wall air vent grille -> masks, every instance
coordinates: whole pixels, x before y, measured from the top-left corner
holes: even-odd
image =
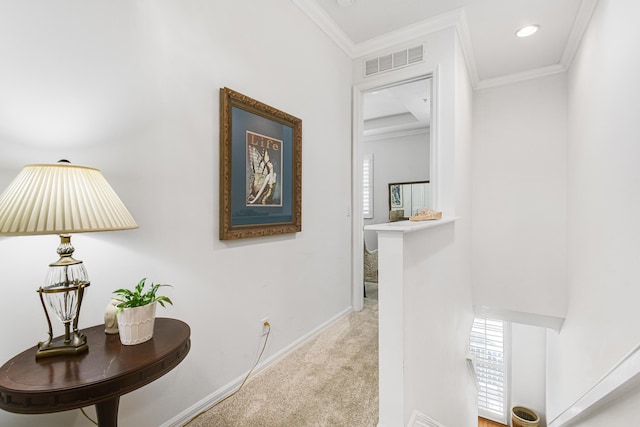
[[[365,75],[370,75],[375,74],[379,72],[378,59],[379,58],[377,58],[370,60],[366,61],[365,66]]]
[[[417,63],[423,61],[424,57],[423,48],[422,46],[418,46],[413,48],[407,49],[408,56],[408,60],[409,64],[412,64]]]
[[[368,60],[365,60],[365,77],[416,64],[424,60],[424,50],[422,45],[407,49]]]
[[[379,57],[379,71],[382,72],[388,71],[392,69],[393,69],[393,58],[391,54],[390,55],[386,55],[381,57]]]
[[[405,50],[403,51],[394,53],[393,56],[393,62],[396,67],[404,66],[408,64],[408,60],[407,56],[408,52]]]

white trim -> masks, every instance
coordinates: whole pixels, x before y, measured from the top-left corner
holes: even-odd
[[[364,136],[363,141],[364,143],[371,142],[381,140],[391,139],[412,136],[424,134],[430,134],[430,128],[421,128],[419,129],[406,130],[398,131],[394,131],[376,134]]]
[[[636,385],[640,380],[640,344],[639,344],[598,381],[572,405],[563,411],[548,424],[549,427],[561,427],[568,424],[587,411],[610,401],[606,398],[613,397],[615,392],[619,390],[624,386]]]
[[[351,153],[352,157],[351,197],[352,225],[352,248],[351,252],[352,260],[352,305],[356,311],[362,311],[364,304],[364,255],[363,251],[364,233],[363,227],[364,221],[362,210],[362,153],[363,149],[361,140],[361,136],[363,131],[363,113],[362,109],[363,101],[363,91],[359,88],[354,86],[352,90],[352,149]]]
[[[437,421],[431,418],[417,410],[414,410],[408,423],[408,427],[444,427],[444,425]]]
[[[469,29],[465,11],[464,10],[456,27],[456,29],[459,41],[463,54],[469,75],[473,88],[476,88],[480,81],[477,69],[470,30]]]
[[[539,78],[559,73],[566,72],[567,68],[560,64],[556,64],[548,66],[517,73],[511,74],[495,78],[480,80],[474,88],[477,89],[483,89],[515,83],[528,80]]]
[[[463,14],[463,9],[457,9],[417,23],[365,41],[355,45],[354,54],[353,58],[369,55],[375,52],[391,48],[399,44],[405,43],[445,29],[454,27],[458,25]]]
[[[374,80],[366,79],[354,85],[352,89],[352,169],[351,182],[352,190],[351,195],[352,227],[352,249],[351,258],[352,264],[351,285],[352,305],[355,311],[360,311],[363,307],[363,271],[364,267],[363,262],[364,221],[362,213],[362,155],[364,142],[363,137],[363,94],[368,91],[428,78],[432,78],[432,110],[430,146],[430,177],[437,169],[437,163],[434,155],[437,146],[438,110],[438,91],[439,79],[438,75],[439,65],[433,69],[425,70],[424,67],[405,68],[395,73],[390,73],[380,76]],[[438,206],[433,203],[438,194],[436,177],[430,178],[432,190],[432,206]]]
[[[455,222],[460,217],[444,217],[439,220],[415,221],[411,221],[407,220],[369,225],[365,226],[365,230],[368,230],[382,232],[388,232],[409,233],[429,228],[433,228]]]
[[[201,413],[208,410],[235,391],[243,381],[248,373],[245,373],[230,382],[161,425],[160,427],[178,427],[183,426],[195,417]],[[339,320],[353,311],[352,306],[344,310],[278,352],[272,355],[259,364],[258,364],[249,381],[262,371],[274,364],[294,351],[335,322]]]
[[[523,81],[547,76],[559,73],[566,72],[570,66],[581,42],[588,25],[596,7],[598,0],[582,0],[581,4],[575,19],[562,56],[559,63],[526,71],[488,79],[479,80],[476,71],[475,76],[470,66],[471,79],[474,89],[484,89]],[[464,42],[462,45],[464,52],[465,48]]]
[[[355,44],[350,39],[318,4],[315,0],[292,0],[294,4],[300,8],[330,39],[336,43],[338,47],[344,51],[349,57],[353,59],[356,48]]]
[[[578,13],[575,20],[561,59],[560,63],[566,70],[570,67],[584,35],[599,0],[582,0]]]
[[[292,0],[312,21],[352,59],[371,54],[378,51],[448,28],[459,26],[462,15],[464,17],[464,10],[460,8],[383,35],[356,44],[346,35],[326,12],[318,4],[316,0]],[[463,24],[466,25],[466,19]]]
[[[469,373],[472,377],[474,379],[475,385],[477,390],[481,389],[480,388],[479,382],[477,377],[476,362],[477,359],[475,354],[469,352],[466,357],[467,365]]]
[[[535,326],[551,329],[559,333],[560,331],[565,319],[561,317],[552,316],[533,313],[523,312],[484,306],[473,305],[475,317],[481,317],[507,321],[510,322]]]
[[[435,210],[439,210],[441,206],[440,175],[440,154],[439,154],[441,142],[440,143],[441,103],[441,66],[437,63],[431,74],[431,96],[432,100],[431,107],[431,118],[429,148],[429,179],[431,186],[431,207]]]

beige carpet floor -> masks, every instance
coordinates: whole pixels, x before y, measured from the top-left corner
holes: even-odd
[[[367,283],[364,310],[360,312],[353,312],[337,321],[273,365],[257,374],[235,395],[200,415],[188,423],[188,427],[330,427],[376,427],[378,418],[378,314],[377,285]]]

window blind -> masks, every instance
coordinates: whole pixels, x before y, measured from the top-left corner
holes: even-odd
[[[505,325],[503,321],[480,318],[475,318],[473,325],[470,340],[470,350],[476,357],[476,370],[479,387],[478,394],[478,408],[480,416],[502,423],[507,423],[506,398],[507,393],[506,386],[505,340]]]
[[[363,198],[363,217],[367,219],[373,218],[373,154],[365,154],[363,157],[363,186],[362,190]]]

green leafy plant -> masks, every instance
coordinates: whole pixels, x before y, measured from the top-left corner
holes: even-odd
[[[146,282],[146,278],[144,278],[139,281],[134,290],[126,289],[118,289],[112,293],[118,296],[114,299],[118,301],[116,313],[120,312],[126,308],[131,308],[144,306],[156,302],[165,307],[165,303],[173,305],[173,303],[169,297],[159,295],[155,295],[160,287],[171,287],[171,285],[165,284],[151,284],[151,288],[144,292],[143,291]]]

